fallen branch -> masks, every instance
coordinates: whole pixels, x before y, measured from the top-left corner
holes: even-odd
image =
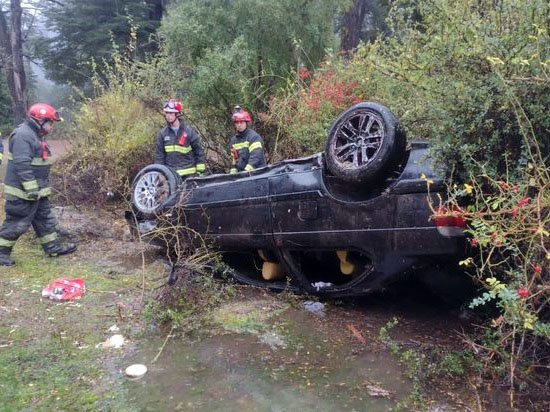
[[[151,362],[151,363],[155,363],[163,351],[170,337],[172,337],[172,333],[175,328],[175,326],[172,326],[170,331],[166,337],[159,351],[155,357]]]

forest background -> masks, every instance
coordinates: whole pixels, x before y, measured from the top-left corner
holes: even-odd
[[[208,168],[214,173],[228,169],[227,142],[232,133],[230,118],[234,105],[244,106],[253,114],[254,128],[264,136],[269,162],[306,155],[322,150],[329,125],[339,112],[362,99],[382,102],[394,112],[410,140],[429,140],[434,158],[448,170],[450,202],[455,210],[468,203],[469,232],[475,254],[463,262],[485,289],[471,305],[487,307],[486,332],[469,340],[470,346],[509,384],[547,385],[550,331],[550,295],[547,240],[550,230],[547,162],[550,149],[550,75],[550,6],[546,0],[278,0],[94,0],[0,0],[0,40],[2,75],[0,82],[0,128],[5,136],[23,117],[29,102],[43,100],[59,108],[66,119],[59,133],[73,142],[73,153],[57,167],[72,200],[104,203],[124,194],[129,181],[140,168],[152,161],[152,138],[163,124],[162,101],[174,96],[184,104],[184,120],[197,129],[209,154]],[[35,73],[45,73],[48,83]]]

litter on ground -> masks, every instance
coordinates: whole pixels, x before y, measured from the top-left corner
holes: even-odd
[[[51,282],[50,282],[48,286],[42,290],[42,297],[46,297],[50,299],[58,301],[65,300],[71,300],[80,299],[85,293],[85,284],[83,279],[58,278]]]
[[[123,336],[119,334],[116,334],[107,339],[102,343],[98,344],[97,347],[110,348],[120,348],[125,344],[125,340]]]
[[[137,378],[142,376],[147,372],[147,368],[145,365],[141,364],[134,364],[126,368],[125,372],[127,376],[133,378]]]

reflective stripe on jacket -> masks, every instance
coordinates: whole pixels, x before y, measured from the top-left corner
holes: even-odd
[[[263,143],[263,138],[253,130],[247,127],[242,133],[239,133],[230,140],[230,151],[233,157],[233,164],[229,173],[234,173],[242,171],[250,171],[266,165]]]
[[[37,193],[42,197],[51,195],[51,189],[49,183],[49,176],[52,163],[50,149],[46,144],[42,145],[42,140],[39,136],[39,127],[32,119],[27,119],[11,133],[9,141],[7,159],[7,169],[4,184],[4,192],[8,195],[27,200],[29,200],[29,192]]]
[[[186,176],[192,174],[205,172],[205,158],[200,139],[195,131],[182,123],[179,128],[177,134],[168,126],[162,129],[156,138],[155,143],[155,163],[163,164],[175,170],[181,176]]]

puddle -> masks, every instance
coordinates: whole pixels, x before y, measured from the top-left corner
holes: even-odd
[[[299,409],[303,411],[387,411],[411,391],[411,383],[401,372],[401,366],[389,354],[379,351],[354,354],[354,342],[330,331],[330,325],[323,325],[312,315],[292,308],[288,308],[269,321],[263,333],[228,330],[206,336],[195,342],[190,342],[180,337],[173,338],[165,347],[156,364],[148,363],[155,357],[162,342],[157,338],[154,343],[139,349],[124,361],[128,363],[145,363],[149,369],[147,375],[138,381],[125,382],[131,403],[137,404],[144,410],[160,410],[289,411]],[[262,302],[258,307],[266,307]]]
[[[132,323],[132,294],[90,289],[90,293],[77,306],[94,303],[96,316],[86,316],[86,322],[82,322],[82,311],[72,310],[72,305],[47,305],[42,315],[27,319],[17,304],[9,307],[3,302],[28,289],[19,278],[1,280],[5,293],[0,302],[0,311],[6,319],[12,319],[6,326],[8,334],[0,343],[0,348],[10,346],[18,333],[18,320],[53,326],[59,325],[58,319],[71,326],[66,337],[64,325],[59,339],[74,339],[82,350],[92,343],[80,339],[92,330],[106,331],[114,319],[125,316],[130,320],[126,325],[120,318],[121,332],[131,340],[118,351],[98,351],[99,360],[106,373],[98,383],[116,391],[122,386],[120,401],[128,403],[128,410],[161,411],[184,410],[218,411],[392,411],[415,390],[406,373],[406,368],[378,339],[379,329],[396,317],[400,321],[389,333],[404,348],[416,348],[420,345],[438,345],[457,350],[463,348],[457,333],[471,328],[468,320],[434,305],[428,305],[420,299],[406,300],[415,292],[409,289],[402,295],[381,295],[352,300],[323,302],[323,316],[307,311],[302,302],[254,288],[238,287],[238,296],[211,313],[210,326],[189,336],[175,336],[168,341],[156,363],[151,363],[163,345],[167,330],[161,333],[139,321]],[[109,273],[135,275],[123,278],[131,282],[141,278],[141,249],[145,251],[145,264],[159,277],[148,280],[149,285],[161,282],[168,272],[158,257],[157,249],[115,239],[103,239],[99,242],[84,242],[78,252]],[[463,387],[447,388],[443,383],[426,395],[431,399],[425,409],[434,412],[471,410],[508,411],[505,388],[479,394],[483,408],[476,405],[476,396],[465,382]],[[144,364],[149,370],[141,379],[131,380],[125,376],[125,368],[135,363]],[[33,286],[38,294],[40,285]]]
[[[187,410],[191,409],[212,410],[279,410],[344,411],[355,410],[386,411],[396,402],[388,399],[369,398],[365,387],[365,375],[384,364],[383,382],[393,382],[392,390],[408,389],[404,381],[395,382],[395,374],[399,375],[397,369],[390,372],[387,358],[367,359],[354,363],[349,362],[334,372],[328,363],[317,362],[315,375],[324,374],[319,376],[307,375],[308,358],[290,362],[283,357],[275,355],[263,345],[237,335],[214,336],[184,348],[174,343],[162,354],[171,362],[150,365],[148,375],[139,381],[127,382],[131,400],[146,410]]]
[[[213,326],[190,339],[176,335],[168,341],[156,363],[151,363],[162,346],[166,332],[152,336],[142,336],[135,344],[134,351],[121,359],[118,378],[123,382],[127,401],[145,411],[167,410],[236,411],[380,411],[403,410],[403,405],[409,405],[415,388],[404,366],[378,338],[379,329],[396,316],[401,321],[391,335],[407,348],[420,344],[449,344],[449,348],[457,347],[457,333],[464,323],[456,314],[416,302],[388,301],[387,297],[374,298],[361,304],[345,303],[338,306],[326,304],[326,316],[320,317],[299,307],[293,307],[276,296],[261,293],[261,297],[247,298],[222,305],[212,316]],[[476,396],[468,386],[449,388],[442,384],[442,388],[427,389],[425,411],[462,411],[467,406],[477,410]],[[484,411],[506,411],[507,407],[505,391],[494,390],[480,394]],[[124,377],[124,367],[134,363],[144,363],[149,371],[141,380],[131,381]]]

